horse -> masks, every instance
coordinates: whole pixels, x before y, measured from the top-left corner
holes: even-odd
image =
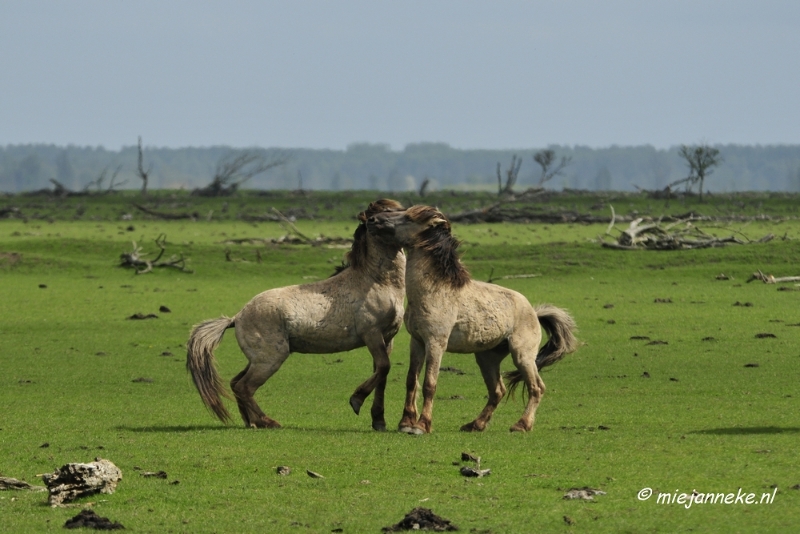
[[[262,411],[253,394],[276,372],[291,353],[326,354],[347,351],[366,346],[373,358],[373,374],[352,393],[349,404],[357,415],[368,396],[375,390],[371,412],[373,430],[385,430],[384,395],[394,337],[402,325],[404,294],[405,255],[398,244],[366,232],[366,220],[375,214],[402,210],[403,206],[394,200],[384,199],[372,203],[358,215],[359,223],[354,233],[354,241],[343,265],[329,278],[316,282],[271,289],[256,295],[232,318],[225,316],[195,324],[188,339],[186,366],[205,405],[225,424],[232,419],[220,397],[231,399],[219,376],[213,351],[219,345],[226,330],[233,327],[240,348],[248,360],[248,365],[229,382],[245,426],[256,428],[280,428],[280,424]]]
[[[517,370],[506,373],[511,393],[521,383],[525,383],[528,399],[523,415],[509,430],[525,432],[532,429],[536,410],[546,389],[538,371],[577,350],[578,342],[574,334],[576,323],[568,312],[551,305],[532,306],[524,296],[513,290],[472,279],[456,252],[460,242],[453,237],[449,221],[438,209],[427,206],[414,206],[406,210],[375,214],[367,220],[367,232],[393,241],[407,250],[406,283],[407,304],[404,320],[406,328],[411,335],[410,360],[406,383],[406,397],[399,431],[414,434],[430,433],[432,428],[432,407],[443,352],[474,353],[488,391],[487,404],[477,418],[461,427],[462,432],[483,431],[507,391],[500,372],[501,361],[510,353]],[[426,366],[424,381],[422,413],[417,417],[416,401],[419,375],[424,362]],[[540,350],[542,327],[550,338]]]

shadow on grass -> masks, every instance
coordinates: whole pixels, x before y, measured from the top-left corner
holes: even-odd
[[[356,429],[319,427],[315,428],[309,427],[304,427],[284,426],[280,429],[256,429],[248,428],[242,425],[218,425],[210,424],[208,425],[187,425],[183,426],[165,425],[161,426],[157,425],[147,426],[116,426],[114,430],[138,433],[181,433],[201,431],[235,431],[258,432],[280,432],[283,430],[292,430],[304,432],[329,433],[340,433],[381,434],[371,429]]]
[[[178,426],[168,425],[160,426],[156,425],[152,426],[116,426],[114,430],[142,433],[177,433],[201,431],[214,431],[233,430],[244,429],[244,427],[219,425],[208,424],[210,425],[192,425]]]
[[[751,435],[774,434],[783,434],[800,433],[800,427],[787,427],[764,426],[760,427],[738,427],[718,428],[693,431],[689,432],[695,434],[718,435]]]

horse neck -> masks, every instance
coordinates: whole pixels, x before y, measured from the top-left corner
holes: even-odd
[[[407,252],[406,265],[406,293],[410,304],[414,303],[442,299],[444,293],[449,293],[453,290],[446,281],[442,280],[428,253],[418,248],[409,248]]]
[[[405,278],[406,258],[401,248],[388,245],[374,238],[368,234],[367,239],[367,254],[360,269],[364,275],[368,276],[377,282],[395,287],[403,288],[405,284]]]

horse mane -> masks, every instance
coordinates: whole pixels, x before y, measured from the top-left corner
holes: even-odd
[[[336,276],[349,267],[358,270],[363,266],[368,253],[366,221],[374,215],[381,212],[394,211],[403,211],[405,208],[397,201],[390,199],[381,199],[369,204],[368,208],[357,216],[359,224],[354,233],[352,246],[345,256],[345,260],[341,265],[336,267],[335,271],[331,276]]]
[[[457,250],[461,243],[452,235],[450,223],[444,215],[437,209],[429,206],[413,206],[406,211],[407,216],[416,223],[423,224],[433,221],[431,225],[418,235],[415,247],[423,251],[427,254],[434,269],[440,279],[455,288],[460,288],[467,284],[471,278],[469,273],[460,260]]]

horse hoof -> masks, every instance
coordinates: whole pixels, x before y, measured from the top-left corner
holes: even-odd
[[[526,428],[518,423],[509,428],[510,432],[526,432],[530,430],[529,428]]]
[[[373,422],[372,427],[375,431],[384,432],[386,432],[387,429],[385,423]]]
[[[480,432],[484,430],[484,428],[480,428],[474,423],[476,422],[471,422],[467,424],[466,424],[461,427],[460,426],[460,431],[465,432]]]
[[[423,433],[421,429],[415,427],[405,426],[404,426],[399,428],[399,432],[403,433],[410,434],[418,435]]]
[[[349,401],[349,403],[356,415],[359,415],[362,404],[362,402],[356,398],[355,397],[351,397]]]

